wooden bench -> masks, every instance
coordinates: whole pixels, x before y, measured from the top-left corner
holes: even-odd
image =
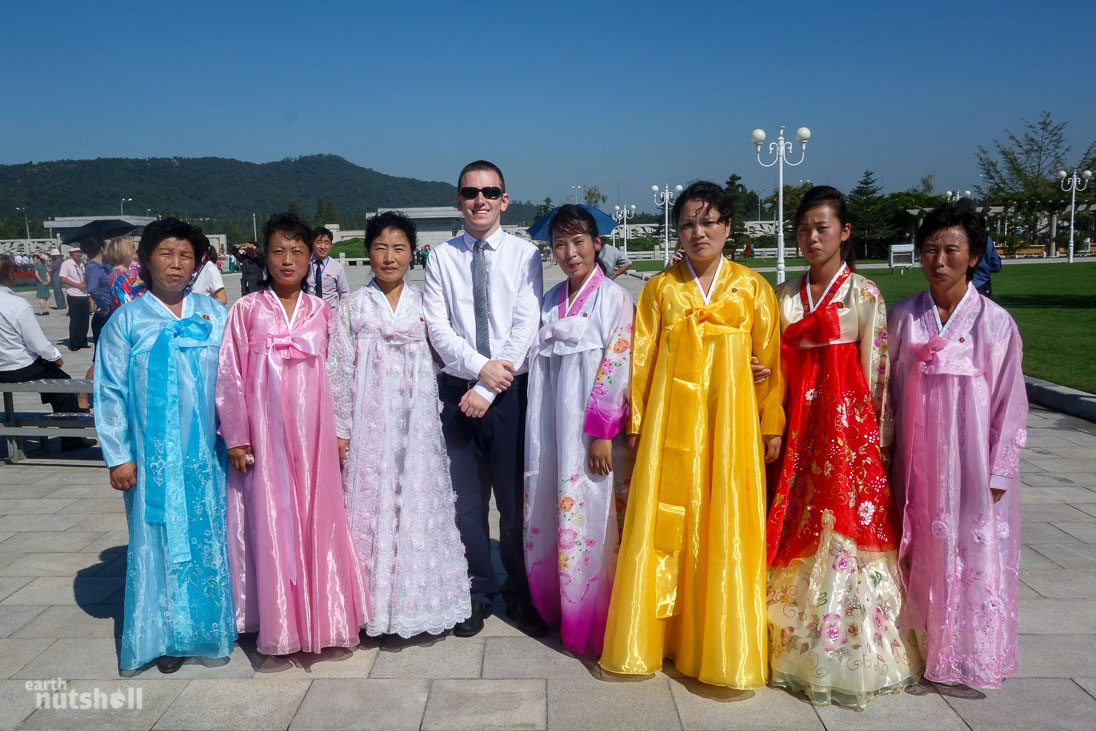
[[[0,426],[0,437],[5,437],[7,444],[7,463],[12,464],[25,458],[23,439],[36,436],[41,439],[42,448],[47,450],[49,437],[73,437],[96,438],[93,416],[89,413],[15,412],[13,393],[92,393],[93,381],[86,379],[43,379],[32,381],[13,383],[0,383],[0,389],[3,393],[4,407],[4,418]]]

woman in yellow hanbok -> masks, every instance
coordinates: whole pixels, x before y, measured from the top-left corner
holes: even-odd
[[[751,690],[767,683],[765,512],[766,498],[764,463],[778,458],[784,424],[784,385],[778,368],[780,343],[779,316],[773,290],[760,275],[721,256],[731,225],[734,204],[719,184],[697,181],[680,195],[673,210],[685,258],[649,281],[640,294],[634,334],[629,441],[637,453],[600,665],[609,672],[644,675],[661,669],[664,658],[673,658],[678,671],[711,684]],[[755,386],[750,361],[755,355],[772,376]]]

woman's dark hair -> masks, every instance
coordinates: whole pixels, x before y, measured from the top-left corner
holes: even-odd
[[[707,181],[696,181],[690,185],[678,195],[672,210],[672,219],[674,223],[678,222],[685,204],[691,201],[698,200],[705,204],[705,209],[712,208],[719,214],[718,221],[723,222],[730,221],[734,214],[734,202],[723,187],[715,183]]]
[[[262,231],[264,248],[267,254],[263,275],[259,285],[265,287],[274,283],[269,270],[270,255],[269,251],[271,239],[275,233],[281,233],[284,238],[289,241],[302,241],[309,250],[309,265],[299,287],[303,290],[307,290],[307,284],[308,274],[311,268],[311,261],[313,249],[313,242],[312,229],[291,211],[272,215],[264,224]]]
[[[549,242],[558,234],[569,235],[588,234],[595,243],[595,261],[605,274],[609,273],[606,266],[596,254],[600,248],[597,241],[599,235],[596,221],[591,213],[581,206],[573,204],[563,204],[549,222],[548,230]]]
[[[143,231],[137,251],[137,257],[140,264],[140,277],[146,288],[151,289],[153,284],[149,264],[153,253],[162,241],[172,238],[188,241],[192,246],[196,268],[205,255],[208,242],[201,229],[176,218],[168,218],[150,223]]]
[[[395,228],[404,234],[410,245],[412,253],[417,249],[417,232],[414,222],[402,212],[391,210],[379,213],[368,219],[365,234],[365,249],[367,254],[372,243],[388,228]]]
[[[8,254],[2,254],[0,257],[0,285],[7,285],[11,283],[15,274],[17,267],[14,257]]]
[[[979,260],[985,255],[987,244],[987,232],[984,216],[977,211],[969,200],[961,200],[954,203],[943,202],[925,216],[915,234],[915,251],[920,256],[924,243],[939,231],[950,228],[961,228],[966,235],[970,256],[973,260],[976,256]],[[972,278],[975,264],[971,264],[966,274],[967,282]]]
[[[824,185],[813,187],[806,192],[795,212],[793,220],[796,231],[802,219],[811,209],[824,205],[829,206],[842,228],[849,223],[847,205],[844,195],[834,187]],[[855,262],[855,248],[851,237],[840,244],[840,257],[852,271],[856,271]]]
[[[84,255],[90,259],[98,255],[101,251],[104,245],[103,240],[93,236],[89,236],[80,240],[79,247]]]

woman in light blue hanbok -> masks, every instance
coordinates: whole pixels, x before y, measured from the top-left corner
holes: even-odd
[[[96,350],[95,389],[96,427],[113,488],[123,491],[129,531],[124,620],[119,663],[121,670],[134,670],[155,659],[161,672],[176,672],[187,656],[224,657],[230,654],[237,636],[227,553],[225,518],[225,449],[217,434],[214,398],[219,349],[226,316],[225,308],[214,299],[184,290],[207,244],[199,229],[171,218],[147,226],[138,250],[142,278],[150,292],[116,310],[104,328]]]

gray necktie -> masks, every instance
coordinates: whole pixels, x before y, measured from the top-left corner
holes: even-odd
[[[479,353],[487,358],[491,357],[490,345],[488,276],[485,253],[487,242],[478,239],[473,248],[473,284],[474,308],[476,331],[476,348]]]

